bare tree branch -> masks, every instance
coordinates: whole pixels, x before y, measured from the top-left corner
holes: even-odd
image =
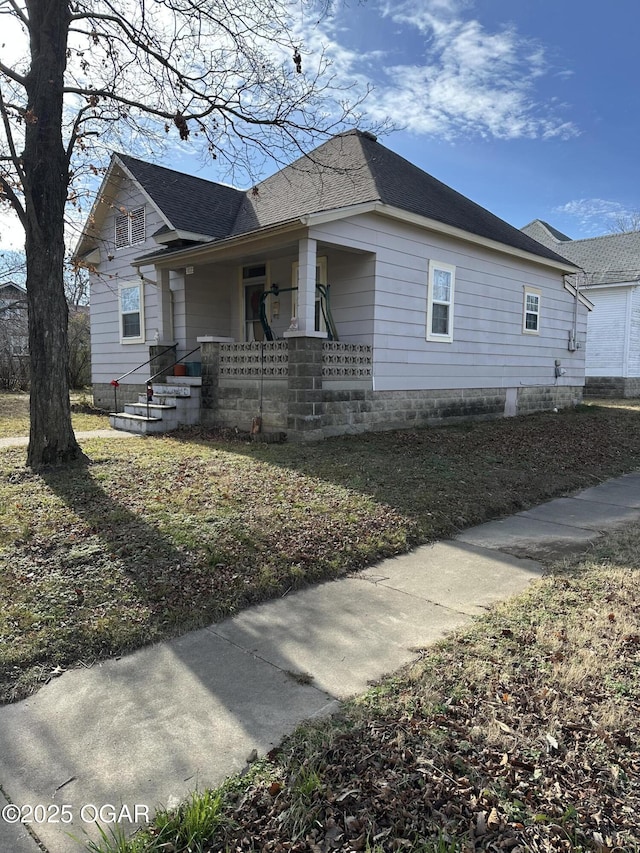
[[[148,144],[156,153],[170,133],[200,143],[203,157],[220,159],[228,170],[239,169],[252,180],[266,159],[280,163],[310,148],[320,138],[356,122],[360,100],[336,85],[326,58],[321,53],[313,58],[299,41],[290,0],[96,0],[0,0],[0,19],[14,26],[17,51],[28,57],[10,62],[4,52],[0,70],[0,199],[13,207],[25,230],[30,357],[32,376],[32,428],[27,463],[34,467],[68,461],[82,455],[72,433],[68,400],[68,301],[65,292],[64,263],[65,210],[73,209],[94,184],[109,148],[127,148],[130,138]],[[73,302],[83,298],[81,288],[74,291]]]

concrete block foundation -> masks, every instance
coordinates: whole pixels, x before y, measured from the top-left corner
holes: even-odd
[[[202,370],[199,421],[205,427],[233,428],[249,433],[257,417],[261,418],[262,433],[285,433],[291,441],[311,441],[344,434],[418,427],[469,420],[500,418],[568,407],[581,402],[584,388],[565,385],[381,391],[373,391],[372,352],[368,345],[329,342],[318,338],[293,337],[283,341],[240,344],[206,340],[201,345]],[[113,388],[109,385],[96,385],[94,391],[96,405],[113,410]],[[119,406],[136,401],[145,386],[128,385],[118,388]]]

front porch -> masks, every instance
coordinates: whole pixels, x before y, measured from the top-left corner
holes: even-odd
[[[573,405],[581,398],[582,389],[574,386],[527,387],[512,389],[506,387],[380,391],[374,389],[372,347],[368,345],[329,341],[316,337],[292,337],[284,340],[237,343],[212,336],[200,338],[201,376],[167,376],[162,384],[153,383],[153,396],[150,409],[146,408],[145,386],[125,386],[131,395],[137,387],[140,403],[126,406],[128,414],[111,415],[113,427],[144,433],[162,433],[184,426],[197,424],[212,428],[230,428],[258,436],[281,435],[291,441],[312,441],[343,434],[425,426],[444,422],[498,418],[531,411],[554,410]]]
[[[372,391],[372,348],[368,345],[323,340],[316,337],[292,337],[270,342],[230,343],[201,338],[202,370],[202,390],[201,423],[206,426],[234,427],[243,431],[260,430],[266,433],[284,432],[290,440],[310,440],[357,429],[365,394]],[[342,405],[339,419],[326,408],[335,395],[339,393]]]
[[[124,411],[111,413],[111,423],[115,428],[143,433],[163,433],[183,426],[199,424],[210,427],[228,427],[255,434],[285,433],[290,440],[312,440],[326,436],[364,429],[362,413],[366,394],[372,392],[372,355],[371,346],[299,337],[267,342],[234,343],[211,336],[200,337],[201,376],[165,376],[153,382],[151,399],[147,397],[147,386],[127,386],[129,401],[124,404]]]

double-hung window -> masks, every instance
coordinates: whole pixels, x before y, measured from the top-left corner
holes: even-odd
[[[142,282],[128,282],[120,284],[119,291],[119,307],[121,343],[144,343],[145,339],[144,318],[144,294]]]
[[[430,341],[453,342],[453,323],[455,276],[455,266],[440,262],[430,261],[429,266],[427,301],[427,320],[426,339]]]
[[[539,334],[540,322],[540,306],[541,300],[540,291],[534,288],[524,287],[523,317],[523,333],[530,334]]]
[[[145,208],[142,206],[126,212],[117,214],[115,220],[115,245],[117,249],[124,248],[130,246],[142,244],[145,240]]]

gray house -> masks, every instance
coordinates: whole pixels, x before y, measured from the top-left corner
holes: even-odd
[[[116,379],[118,408],[125,404],[129,414],[113,419],[116,426],[154,432],[185,422],[285,432],[293,439],[429,423],[449,418],[493,417],[574,404],[583,397],[584,350],[571,344],[584,339],[589,302],[568,281],[577,266],[385,148],[370,133],[353,131],[337,136],[246,192],[115,154],[75,253],[91,270],[91,335],[95,403],[113,409]],[[145,392],[145,379],[161,371],[151,382],[152,408],[136,402]]]
[[[29,375],[28,342],[28,317],[26,295],[26,291],[24,287],[12,281],[0,282],[0,387],[10,389],[27,387]]]
[[[581,290],[594,305],[588,317],[585,370],[586,374],[586,393],[593,396],[640,396],[640,232],[634,231],[578,240],[573,240],[541,220],[535,220],[521,230],[525,233],[573,262],[584,270],[579,278]]]

